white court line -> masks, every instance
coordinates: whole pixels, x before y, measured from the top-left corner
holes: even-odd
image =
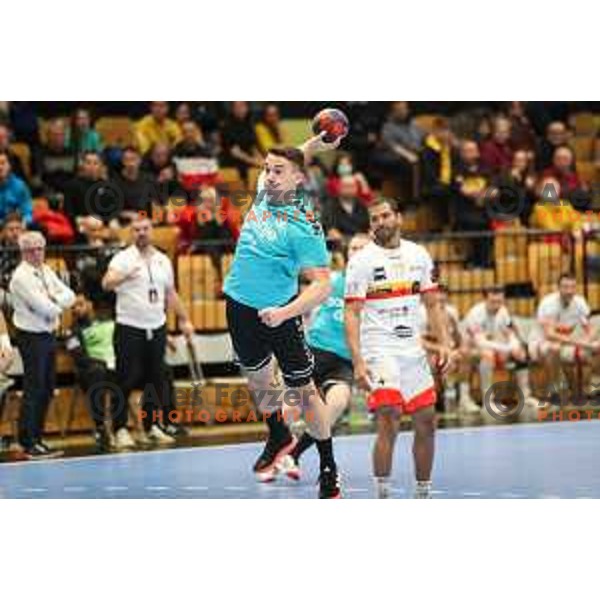
[[[439,490],[432,490],[432,495],[446,495],[448,492],[445,490],[437,489]]]
[[[469,491],[465,492],[462,492],[461,495],[465,497],[480,497],[482,494],[482,492],[476,491]]]
[[[174,448],[155,450],[138,450],[133,452],[73,457],[64,457],[39,461],[22,461],[8,462],[0,464],[0,471],[5,468],[25,468],[43,464],[45,466],[69,462],[118,460],[127,461],[136,457],[143,458],[150,454],[155,455],[167,453],[201,452],[238,447],[255,446],[259,448],[263,446],[263,442],[243,442],[243,443],[211,445],[207,446],[193,446],[182,448]],[[518,423],[506,425],[478,425],[436,430],[436,435],[441,436],[464,434],[464,432],[510,430],[517,430],[535,428],[539,429],[546,428],[564,428],[582,426],[586,423],[589,425],[595,423],[600,425],[600,420],[582,421],[576,422],[560,422]],[[374,433],[339,436],[338,439],[352,442],[362,439],[374,439]],[[413,436],[413,431],[404,431],[399,433],[399,437]]]
[[[561,499],[561,496],[555,495],[542,495],[537,498],[541,499]]]
[[[145,486],[145,490],[150,491],[158,491],[156,492],[169,490],[172,488],[169,486]]]
[[[206,486],[182,486],[181,489],[185,491],[208,491],[210,487]]]
[[[366,488],[347,488],[346,490],[342,490],[344,493],[344,491],[347,493],[367,493],[370,491]]]
[[[225,486],[223,489],[227,491],[246,491],[248,488],[245,486]]]
[[[47,488],[42,488],[31,487],[27,488],[22,488],[22,491],[28,493],[44,493],[48,491]]]
[[[105,486],[104,489],[106,491],[112,491],[110,492],[117,491],[126,491],[129,489],[128,486],[120,486],[114,485],[112,486]]]
[[[80,492],[86,491],[88,487],[82,486],[65,486],[64,488],[63,486],[63,491],[68,493],[71,492],[75,493]]]
[[[510,492],[507,492],[507,493],[500,494],[502,498],[513,499],[523,498],[523,495]]]

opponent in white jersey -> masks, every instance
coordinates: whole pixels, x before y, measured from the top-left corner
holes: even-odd
[[[380,498],[388,495],[388,479],[391,473],[393,450],[398,428],[399,410],[413,415],[415,430],[414,451],[417,488],[415,493],[416,497],[429,497],[431,490],[430,480],[434,448],[434,407],[436,399],[433,379],[426,354],[420,342],[418,313],[421,297],[425,298],[429,321],[436,336],[440,341],[440,368],[447,369],[451,354],[445,322],[437,297],[437,288],[432,261],[426,249],[406,240],[401,240],[400,227],[402,220],[394,201],[385,199],[374,202],[369,208],[372,234],[375,240],[352,257],[347,268],[345,317],[347,340],[351,351],[356,383],[370,393],[368,405],[377,417],[377,439],[373,455],[374,471]]]
[[[479,369],[482,400],[494,382],[494,370],[498,367],[502,367],[509,361],[514,361],[516,365],[516,374],[517,384],[523,396],[525,404],[528,409],[534,410],[538,409],[538,401],[531,395],[527,365],[527,354],[525,345],[518,335],[511,316],[505,302],[505,296],[503,288],[496,288],[485,291],[485,300],[473,306],[466,316],[463,322],[470,356],[475,359]]]
[[[435,337],[428,322],[426,307],[422,302],[419,309],[419,317],[421,342],[428,355],[436,384],[436,388],[444,397],[444,406],[448,407],[446,401],[458,385],[458,412],[462,414],[480,414],[481,408],[471,399],[469,382],[470,370],[470,359],[468,349],[464,341],[464,337],[460,330],[460,316],[457,308],[449,302],[448,292],[444,286],[440,285],[438,296],[445,318],[452,350],[454,354],[454,358],[451,369],[446,376],[441,377],[436,367],[438,359],[439,342]]]
[[[576,293],[576,278],[569,274],[563,274],[559,280],[558,291],[545,296],[541,301],[537,313],[537,330],[532,334],[529,347],[531,357],[542,361],[550,383],[557,382],[561,364],[583,363],[591,360],[592,356],[600,353],[600,343],[597,332],[590,322],[590,309],[585,299]]]

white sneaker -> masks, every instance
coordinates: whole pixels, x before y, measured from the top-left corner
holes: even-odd
[[[417,482],[416,485],[413,498],[416,499],[432,499],[432,486],[431,482]]]
[[[114,442],[114,446],[116,450],[123,450],[135,448],[136,444],[129,432],[126,428],[120,428],[115,435]]]
[[[147,433],[147,437],[152,443],[160,445],[167,445],[176,443],[176,439],[172,437],[164,432],[158,425],[154,424]]]
[[[391,494],[390,484],[388,478],[375,478],[375,482],[376,492],[377,499],[389,499]]]
[[[481,413],[481,407],[473,401],[471,397],[467,396],[460,399],[458,405],[458,411],[463,414],[472,414],[472,415]]]
[[[278,470],[289,478],[295,481],[299,481],[301,477],[301,472],[300,468],[298,464],[291,455],[287,454],[282,457],[282,458],[277,465]]]

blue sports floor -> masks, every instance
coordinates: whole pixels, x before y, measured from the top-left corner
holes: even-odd
[[[257,443],[216,447],[189,448],[63,459],[33,463],[0,464],[0,497],[15,498],[316,498],[317,455],[314,449],[308,451],[303,460],[304,477],[298,484],[284,479],[268,485],[256,483],[250,470],[260,447]],[[436,498],[600,498],[600,421],[590,421],[439,430],[437,436],[437,449],[433,480]],[[369,435],[336,438],[335,444],[338,463],[342,474],[345,498],[373,498],[370,464],[373,437]],[[396,450],[393,491],[394,498],[406,498],[412,496],[412,432],[400,433]]]

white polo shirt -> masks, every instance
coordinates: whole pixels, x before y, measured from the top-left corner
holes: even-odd
[[[115,288],[116,298],[116,323],[145,330],[153,330],[162,327],[166,321],[166,312],[167,292],[174,288],[174,274],[171,262],[165,254],[155,248],[151,249],[148,257],[143,257],[135,245],[131,245],[114,256],[109,265],[109,269],[113,269],[121,274],[128,274],[138,265],[142,266],[137,275],[125,281]]]

